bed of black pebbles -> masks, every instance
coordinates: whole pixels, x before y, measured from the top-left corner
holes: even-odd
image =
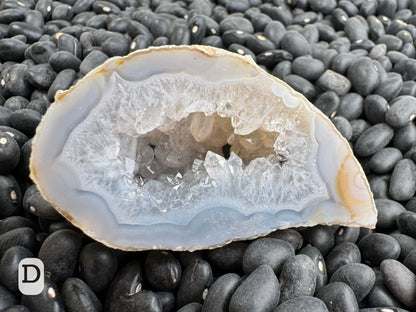
[[[2,0],[0,7],[0,311],[9,311],[319,311],[416,311],[416,129],[413,119],[416,113],[416,62],[415,58],[416,20],[416,0],[282,0],[266,1],[258,0],[180,1],[158,0],[60,0]],[[215,250],[189,253],[159,251],[127,253],[107,248],[91,240],[65,221],[42,198],[28,177],[28,161],[35,129],[59,89],[66,89],[107,58],[155,45],[192,43],[221,47],[237,53],[250,55],[267,70],[301,92],[327,115],[351,144],[369,179],[379,214],[376,230],[321,226],[305,229],[279,231],[253,241],[237,242]],[[47,272],[44,291],[36,296],[20,295],[17,284],[17,264],[22,258],[36,256],[43,261]]]

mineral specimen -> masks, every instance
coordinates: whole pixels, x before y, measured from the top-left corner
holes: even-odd
[[[125,57],[112,58],[88,74],[68,91],[58,93],[53,104],[42,119],[33,142],[31,162],[31,177],[43,195],[61,214],[93,238],[109,246],[129,250],[154,249],[190,250],[221,246],[231,241],[257,237],[279,228],[325,224],[374,227],[377,217],[374,202],[364,174],[350,147],[327,118],[300,94],[256,65],[252,59],[218,49],[202,46],[166,46],[133,52]]]

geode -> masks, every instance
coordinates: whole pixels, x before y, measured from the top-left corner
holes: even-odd
[[[348,143],[339,133],[328,118],[288,85],[259,68],[251,58],[207,46],[164,46],[134,52],[125,57],[112,58],[88,74],[69,90],[59,93],[43,118],[34,137],[30,164],[31,176],[41,193],[61,214],[91,237],[109,246],[129,250],[156,249],[189,250],[218,247],[232,241],[253,238],[283,228],[321,224],[374,227],[377,215],[371,191],[361,167],[353,155]]]

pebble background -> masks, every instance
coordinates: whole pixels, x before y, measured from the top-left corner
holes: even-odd
[[[416,128],[413,120],[416,114],[416,66],[415,51],[416,29],[416,0],[217,0],[174,1],[170,0],[18,0],[2,0],[0,8],[0,311],[13,311],[233,311],[346,311],[416,311]],[[89,239],[61,217],[41,196],[28,177],[28,162],[31,150],[31,139],[40,120],[52,101],[56,91],[67,88],[108,58],[151,46],[192,43],[221,47],[240,54],[250,55],[268,71],[301,92],[330,118],[352,147],[366,173],[376,200],[379,216],[376,230],[330,226],[279,231],[253,241],[235,242],[219,249],[191,253],[158,251],[128,253],[110,249]],[[17,264],[22,258],[37,256],[43,261],[47,272],[44,291],[36,296],[20,295],[17,286]]]

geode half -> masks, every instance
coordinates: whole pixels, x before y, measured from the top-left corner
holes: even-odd
[[[288,85],[265,72],[250,59],[219,49],[202,46],[164,46],[134,52],[125,57],[112,58],[88,74],[69,90],[57,94],[54,103],[43,117],[33,141],[31,161],[31,177],[44,197],[65,217],[93,238],[109,246],[129,250],[156,249],[189,250],[218,247],[231,241],[252,238],[283,228],[321,224],[374,227],[377,219],[376,209],[368,183],[346,140],[340,135],[328,118]]]

